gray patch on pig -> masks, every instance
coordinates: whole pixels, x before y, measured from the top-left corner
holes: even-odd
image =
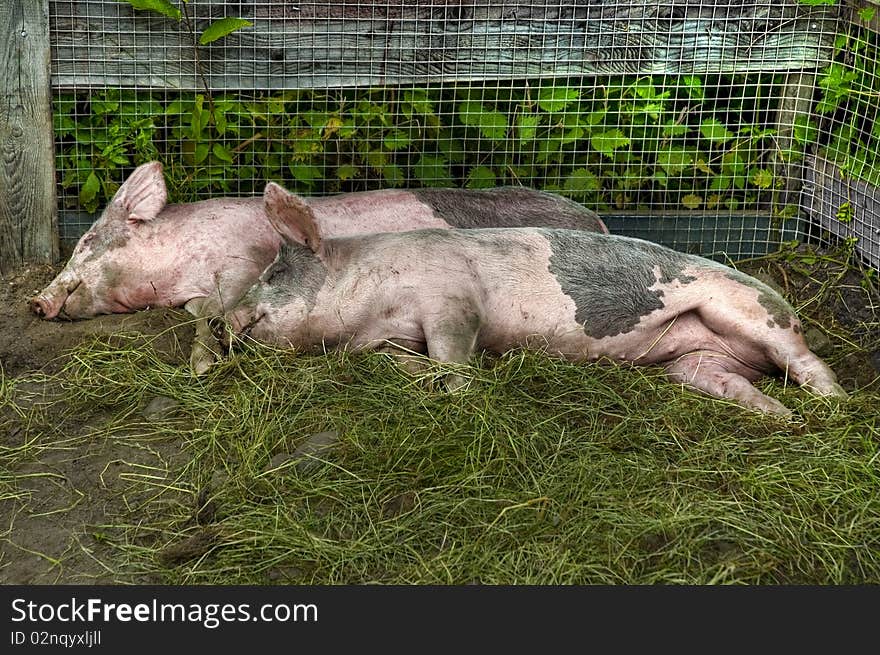
[[[106,287],[108,292],[113,289],[117,289],[124,285],[125,277],[125,270],[118,264],[107,262],[101,267],[102,275],[102,286]]]
[[[417,199],[430,207],[434,214],[455,228],[521,227],[546,227],[605,232],[604,225],[595,213],[579,204],[566,198],[549,193],[518,187],[504,187],[495,189],[477,190],[445,189],[419,189],[411,191]]]
[[[552,253],[548,268],[558,281],[563,292],[575,302],[575,317],[589,337],[599,338],[628,333],[637,326],[641,318],[664,307],[662,290],[651,290],[658,282],[668,284],[677,281],[682,285],[694,282],[697,278],[683,273],[684,269],[696,263],[689,256],[645,241],[621,237],[613,240],[589,233],[563,230],[556,231],[538,230],[549,241]],[[655,270],[660,270],[659,279]]]
[[[94,226],[82,238],[78,245],[84,252],[87,248],[89,253],[84,256],[83,262],[89,262],[101,257],[110,250],[123,247],[128,243],[130,236],[130,230],[125,223],[115,219],[105,221],[102,216],[101,221]]]
[[[293,244],[282,244],[276,260],[264,271],[260,278],[263,292],[263,300],[274,307],[284,306],[294,299],[301,298],[310,312],[314,308],[318,294],[327,277],[327,268],[309,248]]]
[[[791,328],[795,324],[796,318],[793,310],[788,304],[783,297],[767,285],[756,279],[739,271],[732,269],[726,274],[729,279],[752,288],[759,292],[757,301],[767,312],[775,325],[768,323],[769,327]]]

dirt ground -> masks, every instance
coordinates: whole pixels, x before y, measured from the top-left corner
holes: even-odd
[[[136,500],[126,496],[126,478],[140,470],[164,471],[179,453],[178,443],[138,443],[119,432],[113,439],[86,441],[83,436],[114,417],[96,415],[81,423],[64,417],[65,434],[58,438],[70,441],[70,447],[44,448],[39,458],[14,472],[18,480],[14,493],[0,493],[0,584],[88,584],[109,583],[119,579],[100,563],[108,558],[110,546],[101,540],[100,526],[110,517],[119,515]],[[158,310],[129,315],[104,316],[88,321],[70,322],[42,321],[29,311],[28,299],[52,280],[60,266],[26,266],[0,278],[0,386],[14,380],[14,403],[24,408],[48,400],[59,390],[51,384],[21,380],[35,372],[56,373],[65,365],[68,351],[97,335],[137,333],[156,337],[157,349],[184,366],[192,337],[187,313],[173,310]],[[21,430],[0,401],[0,451],[23,447]],[[63,404],[45,404],[47,413],[58,412],[57,420],[60,425],[63,413],[69,411]],[[0,482],[7,472],[0,463]],[[149,397],[142,404],[149,406]]]
[[[83,439],[102,422],[113,417],[92,416],[78,423],[65,414],[65,433],[56,437],[71,446],[47,448],[27,465],[28,470],[15,469],[16,485],[0,494],[0,584],[111,583],[120,579],[102,563],[112,559],[112,544],[102,538],[101,525],[138,505],[129,488],[129,479],[146,471],[159,477],[175,469],[181,454],[180,443],[126,439],[124,428],[111,439]],[[64,365],[69,350],[94,336],[123,332],[157,336],[157,350],[184,367],[193,335],[187,316],[183,311],[159,310],[73,322],[42,321],[28,310],[28,299],[48,283],[61,266],[28,266],[0,278],[0,389],[12,382],[15,404],[21,407],[40,402],[58,391],[50,383],[22,380],[36,371],[56,374]],[[858,271],[805,271],[798,267],[796,257],[794,265],[760,262],[743,268],[748,272],[770,282],[790,296],[805,298],[824,292],[826,300],[815,305],[816,320],[806,321],[808,342],[821,357],[832,352],[836,330],[862,338],[866,329],[878,331],[876,298],[867,291]],[[839,359],[833,365],[843,385],[850,391],[869,384],[880,372],[880,350],[867,349]],[[0,405],[0,453],[24,447],[20,422],[9,418],[14,409]],[[60,413],[70,411],[61,403],[45,405],[47,411]],[[156,399],[143,398],[141,408],[154,407]],[[145,576],[131,581],[143,584],[160,581]],[[12,476],[0,466],[0,479]],[[872,334],[867,342],[880,343]],[[828,293],[828,283],[833,283],[833,293]],[[69,433],[71,424],[79,434]]]

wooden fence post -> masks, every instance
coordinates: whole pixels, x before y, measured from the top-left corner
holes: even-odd
[[[50,79],[50,57],[48,0],[3,0],[0,4],[0,275],[25,262],[55,262],[58,257],[58,237]]]

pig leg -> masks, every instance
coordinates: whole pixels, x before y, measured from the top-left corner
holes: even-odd
[[[423,321],[422,328],[425,335],[429,357],[440,362],[466,364],[475,350],[481,322],[478,313],[468,306],[443,315],[430,317]],[[446,388],[452,392],[459,390],[467,385],[467,380],[458,374],[448,374],[445,379]]]
[[[195,334],[190,359],[190,366],[196,375],[203,375],[218,360],[220,349],[219,344],[214,336],[208,320],[216,314],[209,310],[214,305],[206,298],[197,298],[189,301],[184,305],[184,309],[195,317]]]
[[[743,376],[727,370],[708,353],[704,355],[695,352],[687,354],[666,365],[666,371],[671,379],[695,388],[715,397],[728,398],[746,407],[788,417],[792,412],[780,402],[762,393]]]
[[[789,377],[815,395],[847,398],[848,394],[837,382],[836,377],[830,367],[810,351],[798,334],[797,341],[792,343],[774,344],[770,349],[770,355],[775,364]]]
[[[778,330],[767,332],[757,328],[749,334],[754,343],[762,349],[773,364],[789,377],[815,395],[826,396],[847,397],[847,394],[837,382],[834,372],[808,348],[802,334],[793,327],[785,330],[781,336]],[[747,315],[737,314],[735,307],[710,304],[699,309],[699,314],[704,323],[717,334],[723,335],[730,332],[730,325],[738,323],[747,326],[754,322]]]

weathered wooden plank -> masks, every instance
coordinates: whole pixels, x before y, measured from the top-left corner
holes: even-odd
[[[381,2],[352,5],[333,3],[251,4],[191,3],[199,30],[225,12],[248,17],[254,25],[201,50],[202,67],[213,89],[259,90],[415,83],[629,73],[663,74],[739,73],[794,70],[819,67],[828,61],[837,18],[833,9],[803,5],[794,0],[766,0],[739,4],[714,0],[683,0],[662,4],[640,0],[572,0],[565,4],[543,0],[498,0],[477,4],[472,0],[422,1],[405,4]],[[111,85],[191,89],[200,89],[191,36],[175,21],[136,12],[126,3],[103,3],[96,0],[52,0],[53,84],[61,88]]]
[[[838,238],[856,238],[855,250],[875,268],[880,268],[880,188],[845,174],[832,162],[819,155],[809,158],[803,186],[804,206],[813,222]]]
[[[0,4],[0,84],[0,274],[24,262],[53,262],[58,256],[57,218],[49,73],[48,0],[6,0]]]
[[[803,163],[799,159],[795,162],[790,161],[792,152],[798,152],[795,136],[795,128],[799,119],[810,118],[814,104],[814,94],[817,82],[817,71],[799,71],[786,74],[785,83],[779,93],[780,103],[777,113],[775,148],[771,156],[777,176],[785,180],[785,188],[780,191],[777,202],[784,205],[795,201],[801,185]]]

